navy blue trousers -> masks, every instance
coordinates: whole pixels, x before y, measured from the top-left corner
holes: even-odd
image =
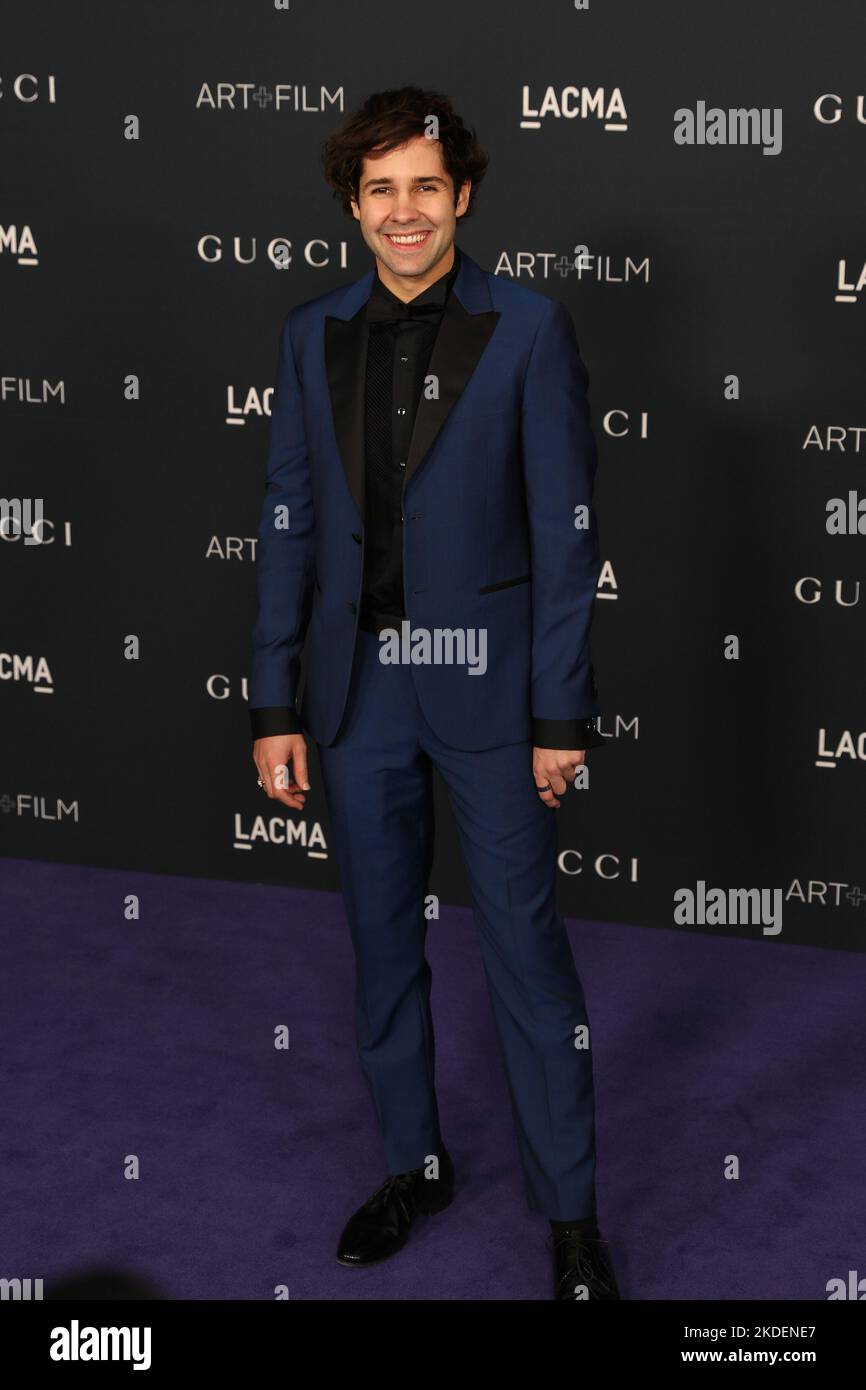
[[[567,1220],[595,1215],[595,1122],[591,1048],[575,1046],[576,1030],[589,1026],[583,992],[555,896],[557,843],[555,812],[540,802],[532,776],[531,742],[464,752],[443,744],[429,726],[417,701],[410,666],[380,664],[378,636],[360,629],[346,714],[335,744],[318,749],[335,852],[356,961],[356,1031],[359,1056],[384,1139],[388,1171],[395,1174],[422,1166],[442,1143],[434,1078],[434,1037],[430,1006],[431,971],[425,956],[425,904],[434,846],[432,772],[435,765],[444,780],[460,838],[486,976],[508,1081],[529,1207],[553,1219]]]

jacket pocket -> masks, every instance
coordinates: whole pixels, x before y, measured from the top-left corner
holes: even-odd
[[[479,589],[479,594],[484,594],[504,589],[531,581],[531,574],[519,577],[493,584]]]

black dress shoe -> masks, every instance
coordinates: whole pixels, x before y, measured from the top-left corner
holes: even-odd
[[[554,1256],[555,1278],[554,1299],[572,1301],[595,1300],[612,1300],[621,1298],[607,1254],[607,1243],[600,1236],[592,1237],[575,1230],[566,1230],[559,1234],[551,1236]]]
[[[417,1216],[437,1213],[449,1206],[453,1198],[454,1170],[450,1157],[443,1148],[439,1156],[439,1178],[425,1178],[425,1167],[390,1177],[349,1220],[340,1239],[336,1258],[342,1265],[360,1267],[387,1259],[402,1248]]]

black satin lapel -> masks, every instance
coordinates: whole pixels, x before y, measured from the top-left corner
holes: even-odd
[[[419,401],[406,469],[406,482],[416,470],[432,446],[452,409],[459,399],[482,355],[500,317],[500,311],[490,311],[471,314],[463,306],[456,294],[452,293],[448,298],[426,374],[439,379],[439,395],[437,399],[428,399],[423,392]]]
[[[348,320],[325,315],[325,349],[326,369],[337,443],[346,478],[363,524],[365,500],[364,474],[366,351],[367,343],[366,303]]]

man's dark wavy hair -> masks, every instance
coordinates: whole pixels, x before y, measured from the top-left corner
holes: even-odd
[[[469,203],[461,221],[472,214],[479,188],[489,162],[476,137],[474,130],[468,129],[445,94],[410,86],[374,93],[325,141],[322,152],[325,178],[347,214],[351,214],[351,199],[359,201],[359,184],[364,158],[369,155],[389,153],[412,138],[426,133],[430,116],[437,118],[443,163],[454,184],[455,204],[464,181],[471,179]]]

